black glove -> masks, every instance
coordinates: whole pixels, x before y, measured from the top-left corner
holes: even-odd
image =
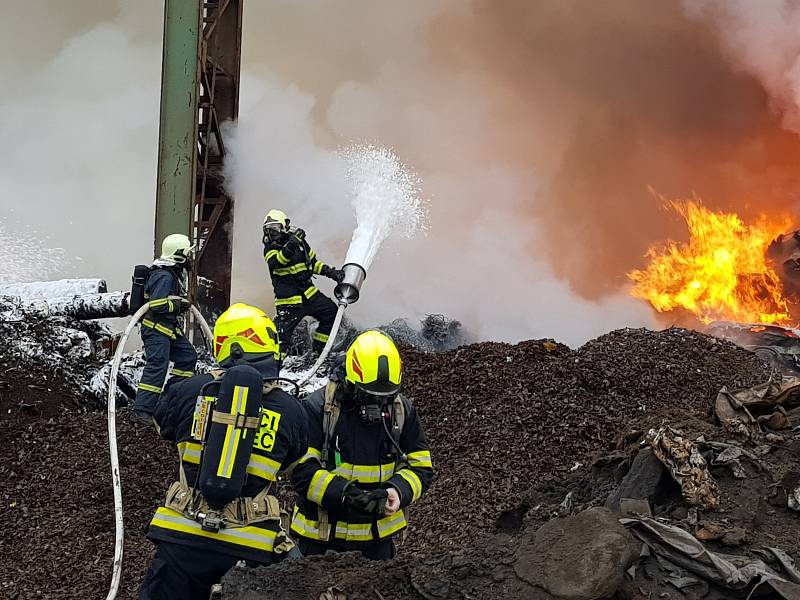
[[[298,228],[294,230],[293,235],[298,241],[302,243],[307,235],[303,229]]]
[[[322,267],[321,272],[322,275],[331,279],[340,284],[344,277],[344,271],[336,268],[326,265]]]
[[[298,261],[303,255],[303,249],[302,242],[298,240],[295,236],[291,236],[282,249],[284,256],[291,261]]]
[[[190,308],[192,304],[191,303],[188,299],[182,298],[179,303],[178,312],[182,314],[183,313],[187,312]]]
[[[343,499],[343,504],[350,512],[364,516],[372,516],[381,517],[385,515],[385,508],[388,498],[388,492],[384,489],[379,489],[368,491],[363,490],[351,484],[345,488]]]

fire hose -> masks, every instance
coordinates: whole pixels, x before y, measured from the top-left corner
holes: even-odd
[[[137,325],[149,308],[149,303],[145,303],[132,317],[120,339],[113,359],[108,388],[107,410],[109,446],[114,494],[115,526],[115,547],[112,579],[106,600],[114,600],[117,595],[121,579],[124,535],[124,529],[121,482],[118,456],[116,430],[116,402],[117,378],[125,344],[133,328]],[[197,308],[191,304],[190,309],[193,316],[199,324],[209,349],[213,339],[213,335],[207,323]],[[181,301],[180,297],[172,296],[172,300]]]
[[[319,356],[309,372],[303,378],[298,381],[299,386],[305,385],[316,373],[326,359],[332,348],[337,334],[340,327],[344,312],[347,305],[346,303],[340,303],[336,315],[332,328],[327,341]]]
[[[344,312],[347,306],[357,301],[360,295],[360,289],[366,277],[366,269],[357,263],[348,263],[343,266],[344,276],[335,288],[334,293],[339,305],[334,322],[327,341],[321,353],[308,373],[298,382],[299,387],[306,384],[316,373],[326,359],[333,346],[340,327]]]

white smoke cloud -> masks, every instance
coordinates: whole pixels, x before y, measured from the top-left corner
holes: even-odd
[[[106,277],[111,287],[127,287],[132,264],[151,260],[152,246],[161,51],[160,47],[161,9],[157,1],[115,3],[83,0],[58,8],[51,2],[28,2],[8,8],[17,15],[3,21],[1,40],[15,47],[0,53],[1,66],[16,74],[0,90],[0,132],[6,147],[0,166],[0,206],[4,215],[14,214],[15,222],[62,248],[67,257],[84,257],[83,261],[66,260],[55,266],[53,259],[57,256],[41,238],[37,246],[32,235],[3,237],[3,252],[29,256],[40,251],[43,259],[31,262],[27,274],[31,279],[62,276]],[[0,279],[16,278],[8,263],[0,264]]]
[[[800,28],[800,3],[789,0],[683,0],[687,12],[691,17],[707,21],[715,27],[726,53],[739,68],[758,79],[770,95],[774,109],[783,115],[785,127],[800,134]]]
[[[449,0],[412,0],[390,4],[365,1],[297,0],[246,4],[245,17],[241,118],[231,141],[231,190],[236,200],[233,298],[269,307],[272,293],[261,253],[261,220],[272,206],[285,208],[328,263],[341,264],[355,223],[336,150],[355,141],[388,145],[423,178],[423,192],[430,200],[430,235],[386,243],[369,272],[361,301],[348,312],[366,325],[438,311],[459,319],[479,338],[515,340],[548,335],[575,344],[614,326],[649,324],[648,309],[622,294],[594,302],[583,299],[555,275],[538,249],[542,226],[533,216],[538,193],[557,167],[577,117],[562,114],[563,102],[542,91],[542,110],[527,112],[531,100],[504,86],[494,86],[481,65],[465,65],[432,49],[439,18],[475,20],[472,3]],[[2,25],[0,66],[15,82],[0,89],[0,136],[14,143],[0,167],[0,207],[43,237],[42,248],[61,247],[67,256],[85,260],[31,271],[49,276],[99,276],[107,279],[111,288],[127,288],[131,265],[150,259],[152,250],[163,3],[159,0],[77,0],[62,8],[47,0],[34,0],[9,7]],[[543,139],[534,164],[528,158],[530,138]],[[517,116],[527,113],[522,127]],[[320,283],[330,293],[331,283]]]
[[[336,15],[323,16],[334,7],[328,2],[307,0],[302,10],[321,14],[320,19],[294,25],[292,37],[313,39],[318,23],[349,30],[344,24],[363,17],[362,9],[373,19],[367,34],[377,42],[385,33],[394,43],[360,48],[369,55],[369,66],[332,65],[321,56],[321,65],[306,64],[295,52],[290,59],[301,65],[295,73],[287,72],[280,53],[270,57],[259,43],[283,35],[277,29],[252,41],[244,64],[257,64],[242,86],[244,100],[229,166],[236,200],[236,297],[256,302],[268,294],[265,269],[260,257],[260,221],[272,206],[286,210],[296,224],[307,229],[312,243],[325,261],[341,265],[354,222],[335,149],[339,146],[362,141],[390,145],[423,178],[422,193],[430,199],[429,236],[387,242],[368,272],[361,300],[349,310],[349,316],[366,325],[387,322],[400,316],[415,320],[436,311],[461,320],[476,338],[515,340],[548,335],[576,345],[615,326],[652,324],[648,308],[621,293],[600,301],[584,300],[554,276],[545,259],[535,253],[540,225],[525,214],[531,210],[542,175],[532,172],[530,165],[502,159],[509,149],[493,157],[492,148],[517,136],[536,136],[537,130],[521,132],[498,107],[516,103],[510,91],[485,89],[485,77],[465,70],[451,72],[431,65],[422,37],[446,2],[429,9],[424,20],[410,9],[388,21],[363,3],[335,7]],[[272,11],[260,5],[262,23],[294,23],[289,7],[281,5]],[[336,38],[325,56],[339,57],[352,50],[353,41],[345,35]],[[242,273],[264,273],[264,282],[244,279]],[[319,72],[322,84],[308,73]]]

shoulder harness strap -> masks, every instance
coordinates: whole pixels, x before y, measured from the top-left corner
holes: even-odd
[[[324,468],[330,469],[330,445],[340,414],[340,406],[335,400],[337,385],[335,382],[330,382],[326,385],[325,392],[325,396],[323,408],[323,446],[321,453],[322,464]]]
[[[407,459],[406,454],[400,451],[400,442],[405,422],[406,411],[404,402],[402,397],[399,393],[393,400],[392,426],[390,432],[393,443],[393,451],[396,456],[396,462],[401,463],[407,463]]]

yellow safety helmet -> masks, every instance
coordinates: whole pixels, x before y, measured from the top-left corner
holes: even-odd
[[[391,338],[378,330],[369,330],[359,335],[348,348],[345,360],[346,380],[366,392],[374,395],[383,396],[393,395],[399,391],[402,378],[402,362],[397,348]]]
[[[282,210],[272,209],[265,215],[263,226],[265,230],[269,228],[274,228],[282,230],[287,230],[289,225],[289,220],[287,216]]]
[[[265,353],[272,353],[277,361],[279,357],[279,349],[277,331],[273,322],[263,311],[255,307],[241,303],[237,303],[230,306],[217,320],[214,327],[214,354],[218,364],[222,364],[234,354],[247,359],[249,355],[256,355],[261,359]]]

